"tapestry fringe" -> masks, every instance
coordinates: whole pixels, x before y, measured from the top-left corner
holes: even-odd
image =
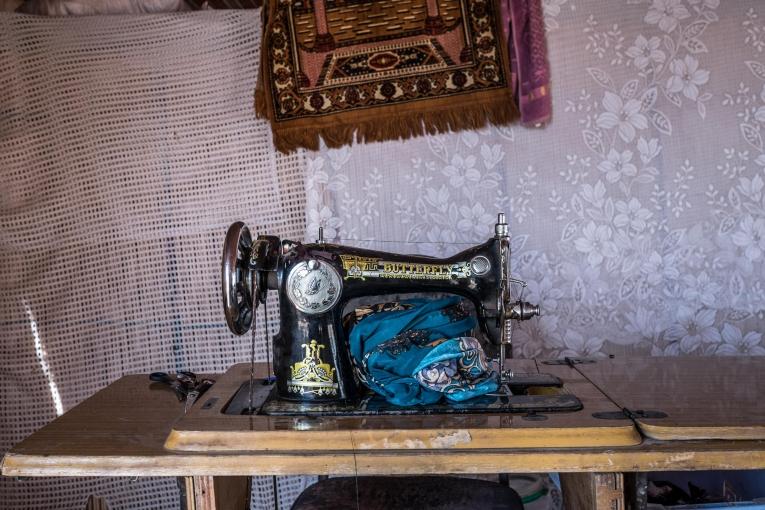
[[[401,113],[387,116],[383,114],[379,118],[363,121],[338,121],[329,126],[313,126],[309,129],[303,128],[285,128],[273,126],[274,145],[281,153],[287,153],[300,148],[307,148],[314,151],[319,150],[321,138],[328,148],[336,148],[353,143],[364,143],[397,140],[406,140],[413,137],[465,130],[474,130],[484,128],[487,124],[500,125],[510,124],[519,117],[514,105],[506,99],[496,99],[463,106],[455,106],[430,112]],[[260,118],[267,117],[265,106],[265,95],[260,89],[256,94],[256,110]]]
[[[255,90],[255,110],[256,118],[263,119],[269,119],[266,101],[266,94],[264,90],[261,85],[262,81],[260,79]]]

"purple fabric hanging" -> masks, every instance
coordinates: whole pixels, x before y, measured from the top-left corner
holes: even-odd
[[[544,124],[550,120],[552,112],[552,103],[550,93],[550,73],[547,52],[542,4],[542,0],[500,0],[504,34],[507,39],[512,74],[511,83],[521,116],[521,123],[533,125]]]

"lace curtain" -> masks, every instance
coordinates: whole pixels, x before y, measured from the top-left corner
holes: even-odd
[[[314,239],[320,224],[328,238],[384,250],[443,256],[490,237],[497,211],[507,211],[511,225],[513,273],[529,282],[523,298],[541,305],[543,316],[515,328],[515,356],[683,355],[765,355],[761,332],[764,325],[765,218],[763,125],[765,117],[765,7],[757,1],[679,0],[626,1],[544,0],[552,74],[553,121],[546,129],[497,128],[391,143],[357,146],[311,154],[307,162],[308,239]]]

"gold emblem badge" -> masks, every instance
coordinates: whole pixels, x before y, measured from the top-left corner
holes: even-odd
[[[303,360],[294,364],[291,368],[291,373],[292,377],[288,383],[288,391],[301,394],[312,393],[318,395],[336,395],[338,385],[333,382],[335,369],[328,363],[324,363],[321,358],[321,350],[325,348],[325,345],[318,344],[316,340],[311,340],[310,344],[302,344],[301,346],[305,351],[305,356]]]

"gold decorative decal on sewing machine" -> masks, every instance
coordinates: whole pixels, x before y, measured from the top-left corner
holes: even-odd
[[[350,255],[340,255],[345,273],[345,279],[386,278],[447,280],[452,279],[469,278],[472,274],[469,262],[459,262],[451,264],[436,264],[388,261],[373,258]]]
[[[306,394],[311,393],[322,396],[333,395],[337,394],[338,383],[334,383],[335,369],[328,363],[324,363],[321,358],[321,350],[325,348],[325,345],[320,344],[315,340],[311,340],[310,344],[300,344],[305,351],[305,356],[303,360],[292,365],[291,370],[291,378],[288,382],[288,391],[292,393]]]

